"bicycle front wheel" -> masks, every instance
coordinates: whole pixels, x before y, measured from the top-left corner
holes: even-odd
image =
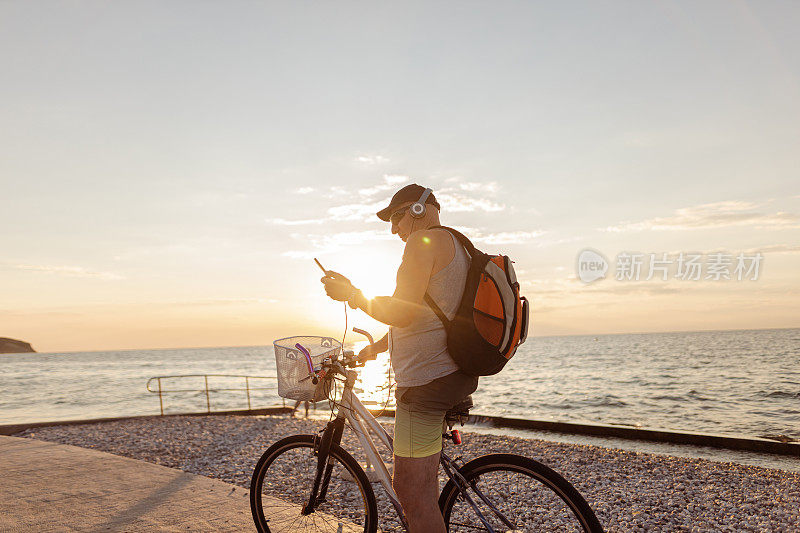
[[[492,454],[480,457],[464,465],[459,471],[469,484],[467,492],[494,531],[578,532],[593,533],[602,533],[602,526],[586,501],[571,484],[550,468],[529,458],[511,454]],[[439,499],[439,505],[449,532],[489,530],[451,479],[443,489]]]
[[[251,482],[250,497],[252,514],[258,531],[272,533],[304,531],[315,532],[355,532],[374,533],[377,529],[377,508],[373,490],[363,470],[352,456],[335,443],[331,444],[328,462],[332,469],[324,495],[319,491],[314,511],[310,513],[302,512],[309,500],[317,469],[318,457],[315,450],[315,437],[311,435],[295,435],[276,442],[263,454],[256,466]]]

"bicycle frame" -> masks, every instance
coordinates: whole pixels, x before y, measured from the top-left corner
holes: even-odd
[[[393,439],[357,397],[353,392],[357,372],[351,370],[346,373],[347,377],[341,401],[337,403],[337,415],[334,421],[330,422],[323,435],[322,444],[326,439],[326,434],[331,434],[332,438],[337,437],[333,441],[340,445],[345,420],[349,422],[361,445],[367,457],[368,462],[375,467],[375,472],[378,480],[385,490],[405,529],[408,530],[408,525],[404,515],[397,495],[392,486],[391,477],[375,443],[369,435],[370,428],[391,453],[393,449]],[[328,470],[325,480],[329,479],[330,474]],[[320,450],[327,455],[328,449]],[[327,487],[323,486],[321,490],[325,491]]]
[[[345,421],[349,422],[367,456],[368,463],[375,467],[375,472],[378,480],[386,492],[404,528],[408,531],[408,524],[396,493],[393,489],[389,472],[379,453],[376,445],[369,434],[370,428],[389,451],[393,453],[393,439],[355,395],[353,389],[357,375],[355,371],[349,370],[345,373],[346,379],[341,401],[336,403],[337,410],[336,419],[328,423],[319,442],[318,453],[318,466],[309,501],[303,510],[304,515],[310,513],[325,499],[333,465],[328,465],[327,461],[331,443],[341,444]],[[453,460],[442,451],[440,458],[440,463],[448,477],[454,482],[466,500],[490,532],[494,530],[466,489],[470,487],[489,508],[507,527],[514,529],[513,525],[482,493],[474,484],[470,483],[462,476]]]

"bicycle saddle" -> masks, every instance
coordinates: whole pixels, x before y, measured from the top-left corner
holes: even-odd
[[[469,410],[474,406],[473,401],[471,395],[470,395],[447,411],[445,417],[457,419],[463,416],[469,416]]]

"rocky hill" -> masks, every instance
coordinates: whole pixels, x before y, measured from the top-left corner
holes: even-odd
[[[7,338],[0,337],[0,353],[21,353],[36,352],[29,343],[23,341]]]

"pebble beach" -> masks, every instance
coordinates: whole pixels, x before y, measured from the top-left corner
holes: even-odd
[[[462,455],[470,459],[487,453],[511,452],[529,456],[551,467],[570,481],[588,501],[607,532],[649,531],[726,532],[754,531],[800,532],[800,473],[736,464],[610,449],[598,446],[559,443],[518,437],[471,433],[468,426],[462,431],[464,441],[456,453],[452,445],[448,446],[451,455]],[[142,418],[89,424],[42,427],[23,431],[19,436],[90,448],[198,474],[248,488],[255,463],[270,444],[283,437],[300,433],[315,433],[324,427],[323,421],[283,416],[171,416],[160,418]],[[394,515],[382,490],[376,485],[382,530],[398,530]],[[360,463],[366,460],[349,428],[344,434],[343,445]],[[386,452],[383,459],[390,462],[390,454]],[[392,431],[391,422],[385,426]]]

